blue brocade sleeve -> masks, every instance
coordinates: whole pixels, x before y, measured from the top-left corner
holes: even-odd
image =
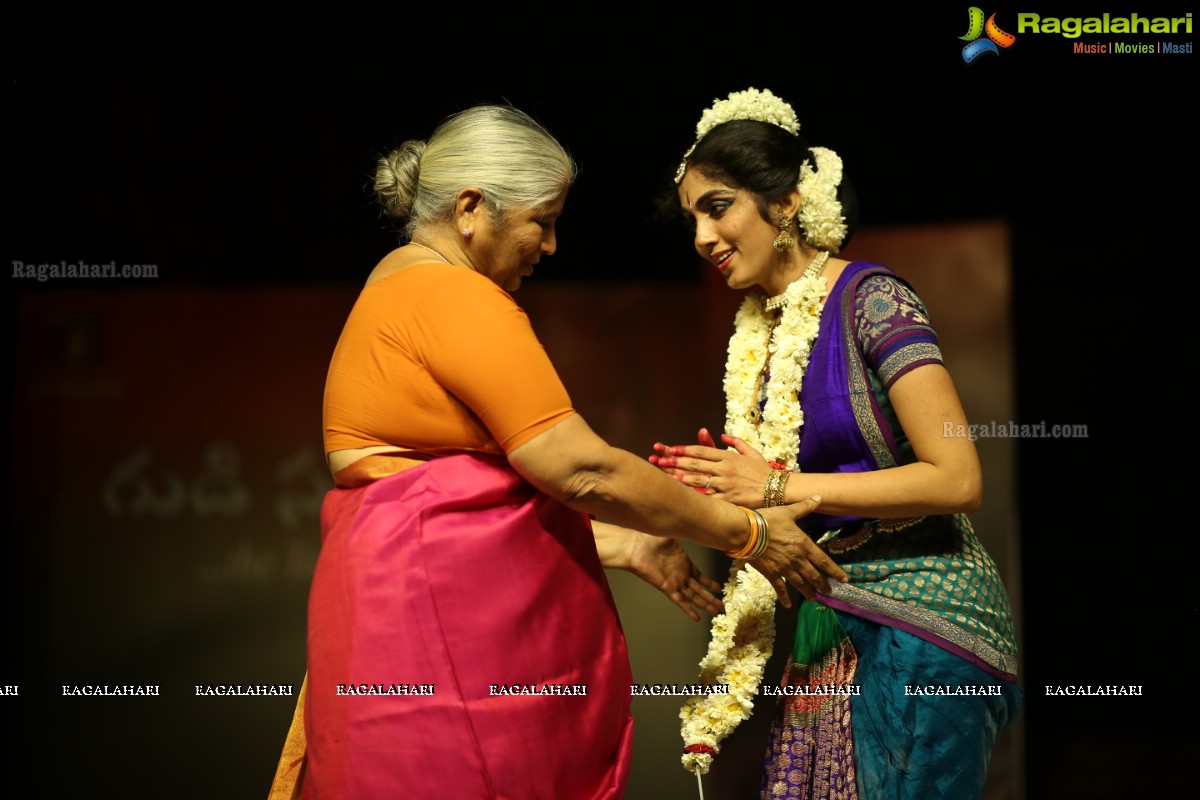
[[[929,320],[925,307],[915,292],[903,282],[889,275],[874,275],[866,278],[858,286],[855,297],[855,319],[857,339],[870,369],[878,375],[886,390],[901,376],[917,366],[932,363],[942,364],[943,360],[936,333]]]

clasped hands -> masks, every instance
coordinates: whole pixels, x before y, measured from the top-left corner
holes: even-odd
[[[766,552],[749,563],[769,580],[785,607],[791,607],[787,586],[793,586],[807,599],[814,600],[816,593],[829,593],[829,581],[848,582],[846,573],[796,525],[796,521],[818,509],[820,498],[814,497],[792,504],[763,508],[763,487],[773,467],[760,453],[740,438],[723,433],[720,440],[731,449],[718,449],[708,429],[700,429],[697,445],[667,445],[656,442],[649,460],[665,472],[698,492],[741,506],[758,509],[769,525],[770,543]]]

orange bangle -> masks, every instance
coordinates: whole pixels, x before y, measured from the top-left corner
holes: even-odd
[[[726,555],[734,559],[741,559],[753,552],[759,541],[761,536],[760,526],[757,516],[749,509],[741,506],[737,506],[747,515],[751,528],[748,540],[741,550],[733,551],[725,551]]]

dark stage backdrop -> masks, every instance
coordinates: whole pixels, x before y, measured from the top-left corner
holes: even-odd
[[[666,187],[703,108],[734,89],[769,88],[795,104],[808,139],[839,151],[861,199],[864,234],[851,251],[912,272],[929,268],[935,321],[959,332],[946,345],[975,421],[1086,426],[1086,436],[980,442],[988,466],[988,510],[1005,512],[989,534],[1020,604],[1026,703],[1020,726],[1002,743],[992,782],[1013,799],[1174,796],[1197,738],[1186,723],[1197,711],[1183,644],[1199,621],[1186,587],[1196,554],[1175,472],[1192,437],[1170,387],[1187,383],[1172,356],[1187,338],[1186,242],[1197,214],[1193,31],[1075,36],[1018,27],[1019,16],[1189,18],[1190,2],[980,6],[1015,42],[965,62],[971,6],[846,3],[841,10],[691,11],[654,24],[641,7],[584,10],[586,25],[562,23],[558,14],[397,9],[356,17],[345,11],[268,20],[207,10],[173,18],[107,6],[70,13],[6,7],[0,18],[5,272],[7,492],[2,599],[14,626],[0,669],[0,721],[9,737],[5,767],[55,797],[118,793],[128,797],[264,797],[293,699],[195,697],[196,683],[298,684],[303,672],[303,607],[316,544],[312,521],[322,490],[319,407],[325,364],[358,285],[394,240],[370,202],[372,157],[405,138],[425,136],[443,115],[479,101],[510,101],[538,117],[567,144],[583,168],[560,228],[560,249],[522,293],[582,407],[636,453],[654,439],[718,423],[720,361],[732,300],[689,256],[687,233],[656,216],[652,198]],[[669,655],[681,681],[702,654],[704,632],[647,589],[615,575],[639,673],[651,653]],[[630,797],[695,797],[667,743],[677,733],[670,708],[639,705],[645,745],[665,748],[638,761],[636,781],[671,780],[672,792]],[[158,684],[159,697],[64,698],[63,684]],[[109,265],[137,265],[126,278],[36,278],[40,265]],[[1142,686],[1141,697],[1060,697],[1047,686]],[[739,778],[713,776],[712,792],[733,792]],[[622,352],[638,356],[606,382]]]

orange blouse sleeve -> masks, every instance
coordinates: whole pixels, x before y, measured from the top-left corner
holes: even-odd
[[[506,454],[572,413],[571,400],[528,319],[509,294],[485,277],[463,268],[452,272],[425,293],[409,332],[433,378],[452,393],[479,418]]]
[[[509,294],[487,278],[465,267],[425,264],[412,266],[366,287],[355,305],[335,351],[326,388],[326,451],[383,444],[412,449],[449,448],[481,449],[508,453],[573,413],[570,398],[526,316]]]

